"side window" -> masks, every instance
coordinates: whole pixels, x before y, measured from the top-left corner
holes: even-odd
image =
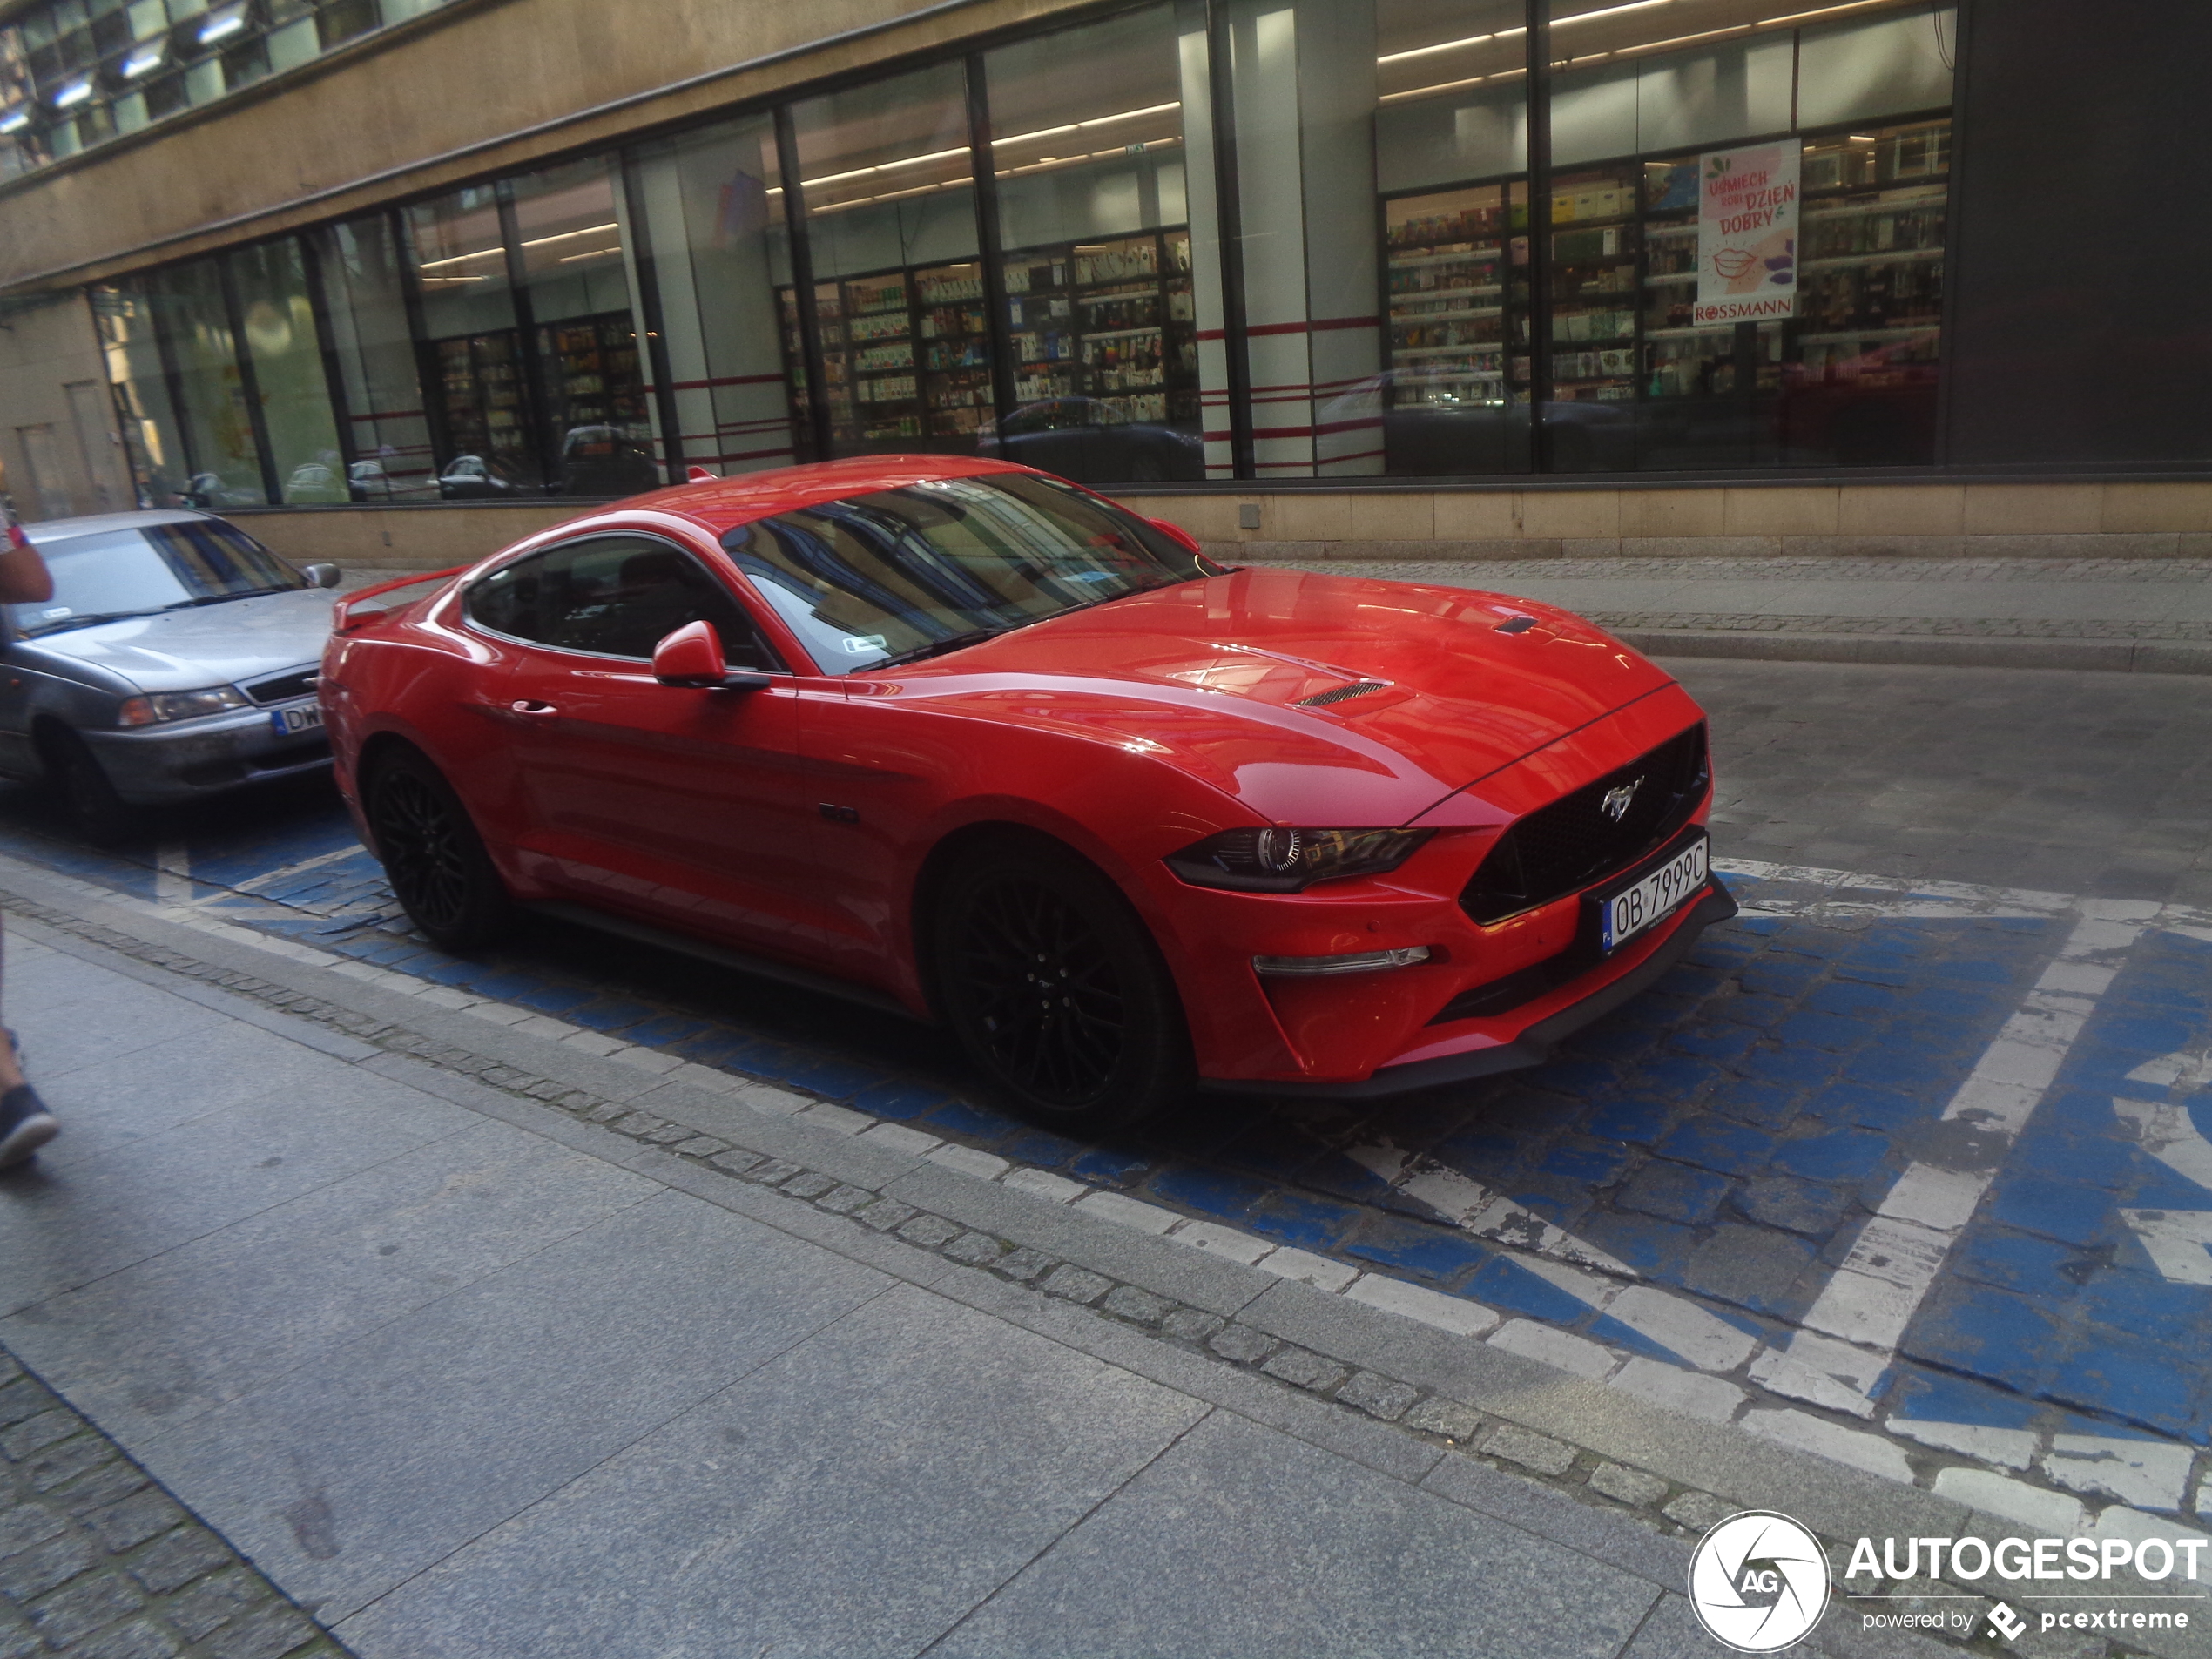
[[[780,669],[738,601],[691,556],[670,543],[643,536],[610,535],[556,547],[501,569],[472,588],[466,604],[471,618],[491,631],[563,650],[648,661],[661,638],[688,622],[704,619],[714,624],[732,669]]]

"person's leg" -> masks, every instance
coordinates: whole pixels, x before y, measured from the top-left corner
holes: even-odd
[[[23,1076],[11,1031],[0,1043],[0,1170],[25,1161],[58,1132],[58,1123]]]

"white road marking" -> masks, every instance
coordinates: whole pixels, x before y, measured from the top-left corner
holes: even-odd
[[[228,891],[239,894],[253,894],[296,875],[336,863],[365,853],[366,849],[355,844],[294,862],[233,884]]]
[[[2080,919],[2033,990],[2006,1023],[1947,1105],[1940,1121],[1962,1126],[1956,1167],[1925,1160],[1908,1166],[1801,1320],[1803,1330],[1754,1359],[1749,1375],[1775,1392],[1866,1418],[1873,1414],[1871,1392],[1893,1359],[1898,1345],[2018,1135],[2053,1082],[2121,959],[2156,917],[2159,907],[2140,901],[2076,900]]]
[[[165,906],[182,905],[190,902],[193,885],[190,878],[190,857],[188,848],[181,842],[163,842],[158,846],[155,861],[154,893],[157,902]]]

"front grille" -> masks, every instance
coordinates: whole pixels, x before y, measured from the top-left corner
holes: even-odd
[[[1462,892],[1460,904],[1472,920],[1485,926],[1571,894],[1645,855],[1683,828],[1702,799],[1709,777],[1706,731],[1702,722],[1632,762],[1516,820],[1507,830]],[[1618,820],[1603,810],[1608,794],[1623,788],[1634,789]]]
[[[320,668],[310,666],[243,685],[242,688],[257,705],[269,705],[315,694]]]

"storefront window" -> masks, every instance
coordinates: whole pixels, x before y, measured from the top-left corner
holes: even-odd
[[[1386,274],[1386,359],[1373,401],[1381,421],[1386,472],[1429,476],[1520,472],[1530,467],[1530,336],[1525,10],[1513,3],[1440,8],[1414,0],[1379,0],[1376,170],[1381,188]]]
[[[414,339],[408,325],[397,234],[391,217],[379,215],[327,227],[315,235],[332,348],[337,361],[354,456],[347,479],[348,498],[360,503],[435,498],[437,480]]]
[[[428,397],[439,496],[448,500],[501,499],[543,492],[544,471],[534,431],[526,377],[533,368],[526,361],[510,285],[499,192],[490,185],[468,188],[406,210],[420,287],[425,389]]]
[[[985,59],[1015,408],[995,423],[988,415],[988,332],[981,303],[934,308],[925,320],[925,365],[978,393],[982,450],[1090,483],[1203,478],[1206,462],[1200,417],[1199,321],[1189,219],[1182,78],[1174,14],[1163,7],[1008,46]]]
[[[91,293],[92,310],[125,458],[136,483],[138,504],[147,509],[181,506],[185,488],[191,475],[163,368],[161,350],[156,336],[152,304],[139,283],[98,287]]]
[[[836,455],[907,451],[975,453],[980,423],[991,411],[988,368],[967,362],[969,314],[981,312],[986,288],[979,247],[963,73],[959,64],[946,64],[798,104],[792,109],[824,365],[831,447]],[[941,314],[960,333],[924,336],[925,319],[934,330]],[[786,287],[780,302],[796,324],[794,300]]]
[[[514,233],[523,272],[527,316],[533,332],[540,448],[549,471],[544,484],[551,493],[617,497],[651,489],[664,482],[655,460],[655,432],[647,393],[642,334],[636,319],[611,159],[595,159],[518,179],[512,185]]]
[[[804,421],[799,380],[787,381],[779,295],[788,300],[792,279],[772,118],[763,115],[639,149],[630,158],[640,267],[656,288],[676,431],[667,438],[667,458],[678,469],[697,463],[726,474],[791,464],[797,459],[793,417]],[[803,359],[794,340],[790,362]]]
[[[233,506],[264,505],[268,500],[254,426],[218,265],[212,259],[154,273],[143,290],[153,308],[166,377],[174,394],[183,450],[190,471],[180,492],[186,504],[216,510]]]
[[[340,503],[348,500],[346,473],[300,245],[289,236],[229,255],[242,327],[280,497],[285,504]]]
[[[1921,7],[1800,30],[1754,0],[1676,0],[1662,10],[1571,1],[1554,11],[1548,314],[1547,465],[1557,471],[1925,462],[1933,458],[1948,118],[1885,125],[1884,116],[1941,109],[1950,102],[1949,13]]]

